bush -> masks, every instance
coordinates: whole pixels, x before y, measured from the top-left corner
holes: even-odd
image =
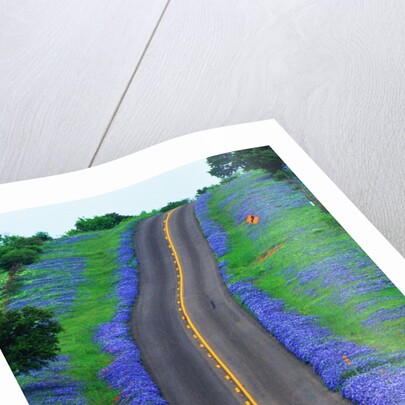
[[[7,247],[3,247],[0,253],[0,267],[4,269],[9,271],[15,266],[20,264],[25,265],[33,263],[38,255],[39,252],[35,249],[26,247],[21,248]]]
[[[54,239],[46,232],[40,231],[36,233],[35,233],[34,237],[42,241],[43,242],[48,241]]]
[[[204,187],[201,189],[197,189],[196,195],[195,198],[197,198],[202,195],[208,192],[209,188],[210,187]]]
[[[45,235],[50,238],[45,232],[38,232],[37,234],[31,237],[11,236],[4,236],[0,235],[0,268],[10,271],[9,270],[18,265],[24,265],[33,263],[42,251],[42,246],[44,242]]]
[[[185,199],[174,202],[170,202],[165,206],[160,209],[161,212],[167,212],[175,208],[189,203],[191,201],[188,199]]]
[[[278,171],[274,173],[273,178],[278,181],[287,180],[289,177],[286,172],[285,172],[282,170],[278,170]]]
[[[53,312],[33,307],[27,306],[19,310],[11,310],[0,313],[0,347],[11,369],[15,374],[24,373],[34,370],[40,369],[50,361],[55,359],[60,349],[57,334],[62,331],[62,327],[54,317]]]
[[[118,214],[114,212],[115,213],[109,213],[102,216],[95,216],[91,218],[85,218],[83,217],[78,219],[75,224],[75,228],[67,232],[67,236],[71,236],[76,235],[80,233],[96,231],[105,230],[110,229],[116,226],[124,220],[132,217]]]
[[[247,171],[260,169],[265,171],[265,172],[273,174],[282,169],[285,164],[277,154],[268,146],[261,147],[253,148],[222,154],[207,158],[207,162],[210,167],[209,173],[213,176],[221,178],[232,178],[241,170]]]

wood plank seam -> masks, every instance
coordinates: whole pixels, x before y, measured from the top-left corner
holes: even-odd
[[[97,147],[89,163],[88,168],[92,166],[109,131],[112,124],[125,97],[138,70],[151,43],[160,24],[171,1],[172,0],[167,0],[167,1],[162,11],[152,32],[138,61],[135,66],[134,70],[116,106],[103,134]]]

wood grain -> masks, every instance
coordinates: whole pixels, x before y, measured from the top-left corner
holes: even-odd
[[[194,131],[261,119],[276,118],[321,167],[401,252],[405,255],[405,162],[404,114],[405,104],[405,46],[404,3],[400,0],[361,0],[349,3],[333,0],[224,0],[220,1],[172,0],[93,162],[97,164],[123,156],[164,140]],[[108,1],[67,2],[44,0],[43,1],[3,2],[0,18],[0,181],[4,182],[59,173],[87,167],[98,145],[164,6],[162,1]]]
[[[171,3],[138,72],[95,160],[97,164],[122,156],[166,139],[199,130],[274,117],[399,250],[405,255],[405,162],[404,114],[405,106],[405,48],[404,2],[397,0],[366,0],[353,2],[296,0],[287,2],[280,0],[264,1],[232,0],[216,1],[177,0]]]
[[[61,1],[41,0],[9,1],[2,1],[0,17],[0,174],[2,182],[45,176],[87,167],[99,143],[105,129],[159,18],[166,1],[117,0]]]

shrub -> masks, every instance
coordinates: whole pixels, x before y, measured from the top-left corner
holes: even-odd
[[[34,249],[26,247],[20,249],[11,247],[11,248],[2,250],[4,251],[0,253],[0,267],[4,269],[9,271],[15,266],[19,264],[25,265],[30,264],[34,262],[39,252]]]
[[[96,216],[89,218],[82,217],[77,220],[75,224],[75,228],[67,232],[66,236],[71,236],[76,235],[80,233],[96,231],[105,230],[113,228],[126,219],[131,217],[118,214],[114,212],[112,213],[108,213],[104,215],[100,216]]]
[[[18,374],[40,369],[50,361],[56,358],[59,348],[57,334],[63,330],[57,320],[55,320],[52,312],[34,307],[27,306],[19,310],[11,310],[0,313],[0,347],[9,364],[10,367],[14,373]]]
[[[35,233],[34,237],[42,241],[43,242],[48,241],[54,239],[46,232],[40,231],[36,233]]]
[[[165,206],[160,209],[161,212],[167,212],[175,208],[189,203],[191,201],[188,199],[185,199],[174,202],[170,202]]]

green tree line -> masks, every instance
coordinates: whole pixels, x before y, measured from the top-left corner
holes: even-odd
[[[214,176],[224,179],[234,176],[239,170],[252,170],[261,169],[269,173],[274,174],[280,171],[285,164],[281,158],[268,146],[254,148],[248,149],[226,153],[207,158],[207,162],[210,167],[209,173]]]

